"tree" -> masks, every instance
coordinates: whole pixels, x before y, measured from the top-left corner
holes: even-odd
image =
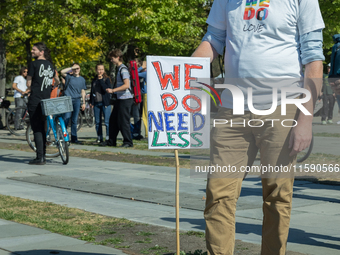
[[[66,4],[68,2],[64,0],[26,0],[22,1],[12,0],[5,0],[1,3],[0,16],[2,13],[4,18],[0,21],[0,26],[6,28],[4,38],[7,42],[7,58],[10,68],[15,70],[16,75],[20,65],[24,65],[28,66],[31,61],[31,48],[35,42],[42,41],[52,50],[51,54],[54,63],[57,67],[68,66],[73,62],[82,62],[86,61],[97,60],[100,54],[99,49],[99,37],[92,36],[88,36],[94,27],[92,22],[88,20],[86,16],[82,16],[81,13],[72,13]]]

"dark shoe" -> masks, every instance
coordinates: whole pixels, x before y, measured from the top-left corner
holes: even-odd
[[[114,144],[109,140],[107,140],[105,141],[101,143],[100,142],[100,146],[109,146],[116,147],[116,144]]]
[[[138,136],[134,136],[133,139],[136,140],[140,140],[144,138],[142,135],[136,135]]]
[[[103,139],[98,139],[97,138],[96,143],[103,143]]]
[[[81,142],[81,141],[77,140],[71,143],[77,144],[80,145],[84,144]]]
[[[27,164],[34,165],[44,165],[46,164],[46,160],[43,158],[40,159],[36,158],[34,159],[28,162],[30,163]]]
[[[124,148],[130,147],[133,147],[133,145],[128,144],[124,144],[120,146]]]
[[[103,147],[108,146],[107,142],[106,141],[102,142],[98,145]]]

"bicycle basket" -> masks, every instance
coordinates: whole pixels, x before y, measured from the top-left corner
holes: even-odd
[[[73,110],[72,100],[71,97],[67,96],[61,96],[63,97],[59,97],[50,99],[45,99],[41,100],[42,111],[43,115],[47,116],[48,115],[53,115],[60,114],[68,112],[72,112]]]

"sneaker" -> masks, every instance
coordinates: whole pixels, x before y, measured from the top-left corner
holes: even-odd
[[[103,139],[98,139],[97,138],[96,143],[100,143],[98,144],[103,143]]]
[[[330,119],[326,122],[329,124],[333,124],[333,123],[332,119]]]
[[[338,121],[337,124],[340,124],[340,121]]]
[[[322,126],[323,125],[326,125],[328,123],[325,121],[321,121]]]

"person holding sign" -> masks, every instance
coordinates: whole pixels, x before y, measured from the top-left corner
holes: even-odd
[[[127,68],[123,63],[123,54],[121,50],[115,49],[109,53],[109,57],[114,64],[118,66],[118,71],[116,77],[116,83],[113,89],[109,88],[105,89],[109,93],[114,93],[117,97],[114,103],[114,107],[110,117],[109,126],[109,141],[102,145],[116,146],[116,141],[119,130],[122,134],[123,138],[123,143],[122,147],[133,147],[133,143],[130,128],[130,115],[131,109],[133,102],[133,97],[130,91],[130,77],[129,72]]]
[[[312,136],[313,109],[322,85],[322,62],[324,58],[322,50],[322,31],[324,24],[317,0],[284,1],[254,0],[232,1],[214,0],[208,19],[208,31],[192,57],[210,57],[211,61],[225,50],[225,84],[234,84],[232,88],[224,90],[221,97],[222,103],[216,119],[227,120],[213,127],[211,135],[211,165],[226,166],[231,166],[238,172],[234,174],[210,174],[207,184],[207,194],[205,211],[207,248],[210,254],[220,254],[229,255],[234,254],[235,236],[235,219],[236,203],[241,191],[241,185],[246,172],[240,173],[244,167],[253,165],[258,150],[261,156],[263,200],[262,255],[285,255],[291,212],[294,176],[291,172],[285,173],[265,174],[264,169],[277,169],[281,166],[288,168],[296,163],[296,154],[309,146]],[[286,92],[275,98],[273,93],[279,89]],[[244,109],[244,114],[236,115],[232,112],[238,109]],[[313,100],[307,101],[300,97],[302,93]],[[305,67],[304,82],[302,70],[303,64]],[[276,85],[284,79],[284,84]],[[266,119],[273,120],[262,123]],[[242,96],[249,100],[242,100]],[[287,106],[287,102],[294,102]],[[243,96],[251,92],[247,97]]]

